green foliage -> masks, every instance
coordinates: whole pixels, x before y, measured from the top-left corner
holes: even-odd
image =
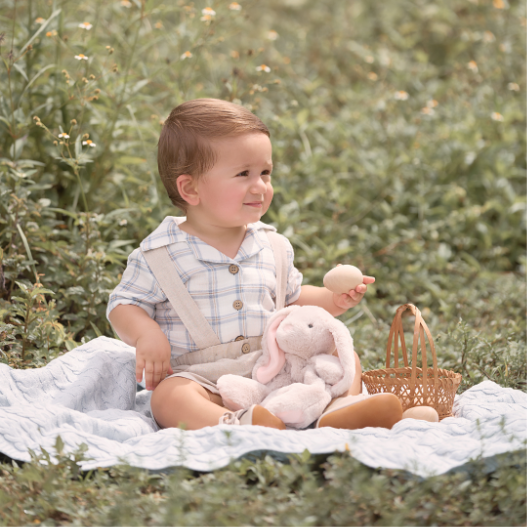
[[[265,219],[291,239],[305,282],[320,285],[324,273],[336,263],[353,263],[377,279],[358,308],[342,316],[353,334],[364,370],[384,366],[387,333],[396,307],[409,301],[420,307],[436,341],[440,366],[464,373],[461,391],[486,379],[526,390],[525,251],[526,200],[525,131],[525,17],[522,3],[512,0],[392,0],[388,2],[291,0],[260,2],[245,0],[240,5],[216,1],[210,4],[141,0],[73,3],[60,0],[0,0],[0,322],[0,361],[16,367],[36,367],[94,337],[113,334],[104,314],[108,295],[119,280],[128,254],[167,215],[176,215],[157,176],[155,148],[162,120],[177,103],[196,97],[220,97],[243,104],[257,112],[272,130],[275,200]],[[226,470],[195,478],[180,470],[167,477],[120,467],[79,478],[73,458],[63,455],[55,466],[44,455],[21,467],[3,465],[0,481],[0,519],[5,524],[34,523],[133,524],[438,524],[517,524],[525,521],[525,461],[504,465],[492,474],[453,475],[421,481],[386,471],[370,471],[346,455],[333,455],[322,468],[310,460],[239,462]]]
[[[519,2],[498,4],[439,0],[432,4],[401,0],[377,5],[366,2],[320,3],[302,0],[261,5],[249,0],[238,11],[227,4],[212,5],[216,14],[207,14],[205,4],[99,1],[76,6],[32,0],[20,3],[4,0],[0,113],[1,228],[0,235],[6,284],[2,299],[5,323],[12,323],[11,300],[19,282],[40,283],[53,292],[58,313],[48,315],[64,327],[70,343],[112,333],[103,313],[107,295],[117,281],[127,253],[172,210],[156,172],[155,147],[163,116],[184,99],[203,96],[224,97],[255,109],[272,130],[276,161],[274,205],[266,218],[289,236],[296,248],[297,262],[307,282],[319,283],[325,271],[337,262],[352,262],[377,277],[375,292],[381,309],[411,300],[417,304],[443,310],[450,292],[470,284],[484,271],[522,273],[525,248],[525,119],[523,89],[524,20]],[[53,350],[64,346],[60,329],[50,335]],[[9,348],[18,358],[20,346]],[[17,340],[30,339],[17,332]]]
[[[267,456],[236,461],[227,468],[206,474],[193,474],[183,468],[167,473],[154,473],[125,466],[119,466],[79,475],[77,463],[86,457],[82,448],[70,454],[59,452],[54,453],[52,465],[50,454],[33,455],[32,461],[23,465],[4,465],[0,473],[0,525],[36,524],[125,525],[458,525],[520,525],[526,523],[525,500],[526,470],[525,451],[498,456],[491,470],[478,462],[462,471],[424,479],[401,471],[369,469],[345,452],[325,457],[314,457],[307,453],[289,456],[289,461],[284,463]]]

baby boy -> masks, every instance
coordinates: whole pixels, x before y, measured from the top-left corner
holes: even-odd
[[[198,99],[186,102],[175,108],[164,123],[158,146],[158,165],[161,178],[173,204],[185,212],[185,217],[169,217],[132,252],[120,283],[110,296],[108,317],[117,334],[126,343],[136,348],[136,375],[139,382],[144,376],[147,389],[152,391],[151,406],[156,422],[162,428],[183,426],[193,430],[220,423],[247,424],[284,428],[280,419],[258,405],[234,415],[224,408],[215,382],[222,373],[235,373],[249,377],[260,352],[261,337],[267,320],[275,309],[278,289],[283,287],[286,305],[318,305],[336,317],[359,303],[374,278],[365,275],[364,283],[345,294],[336,294],[323,287],[301,285],[303,275],[294,267],[292,246],[284,236],[280,238],[287,269],[283,283],[277,284],[275,249],[269,241],[277,229],[260,221],[270,206],[273,195],[272,179],[273,161],[269,130],[260,119],[244,107],[217,99]],[[347,400],[343,398],[325,412],[339,417],[326,422],[344,428],[379,426],[390,427],[400,416],[397,398],[388,394],[384,397],[361,397],[360,362],[355,355],[357,372]]]

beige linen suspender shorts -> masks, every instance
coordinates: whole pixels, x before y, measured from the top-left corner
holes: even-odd
[[[195,381],[213,393],[219,394],[216,384],[219,377],[229,373],[251,378],[254,365],[262,353],[261,346],[262,336],[253,337],[222,344],[186,288],[173,264],[166,247],[159,248],[142,252],[155,278],[192,338],[200,349],[171,359],[171,367],[175,373],[165,378],[182,377]],[[276,266],[276,310],[285,307],[287,280],[287,255],[285,243],[277,233],[266,232],[272,248]]]

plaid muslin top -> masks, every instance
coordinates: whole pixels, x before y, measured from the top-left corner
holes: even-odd
[[[188,291],[222,343],[228,343],[241,336],[245,338],[262,336],[267,320],[275,309],[276,281],[276,270],[274,256],[265,231],[277,231],[274,227],[259,222],[248,225],[244,240],[234,260],[200,239],[181,230],[178,225],[187,218],[167,216],[155,231],[141,242],[140,247],[131,253],[120,283],[110,295],[106,316],[119,304],[135,305],[145,310],[159,325],[171,344],[173,358],[198,349],[151,272],[141,252],[166,246],[174,267],[174,271],[178,272]],[[286,306],[300,297],[302,275],[293,265],[294,252],[290,243],[286,238],[288,269],[286,299]]]

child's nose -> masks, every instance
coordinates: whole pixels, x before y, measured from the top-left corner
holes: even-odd
[[[255,193],[265,194],[267,190],[267,186],[265,182],[261,179],[258,179],[253,186],[251,190],[254,194]]]

